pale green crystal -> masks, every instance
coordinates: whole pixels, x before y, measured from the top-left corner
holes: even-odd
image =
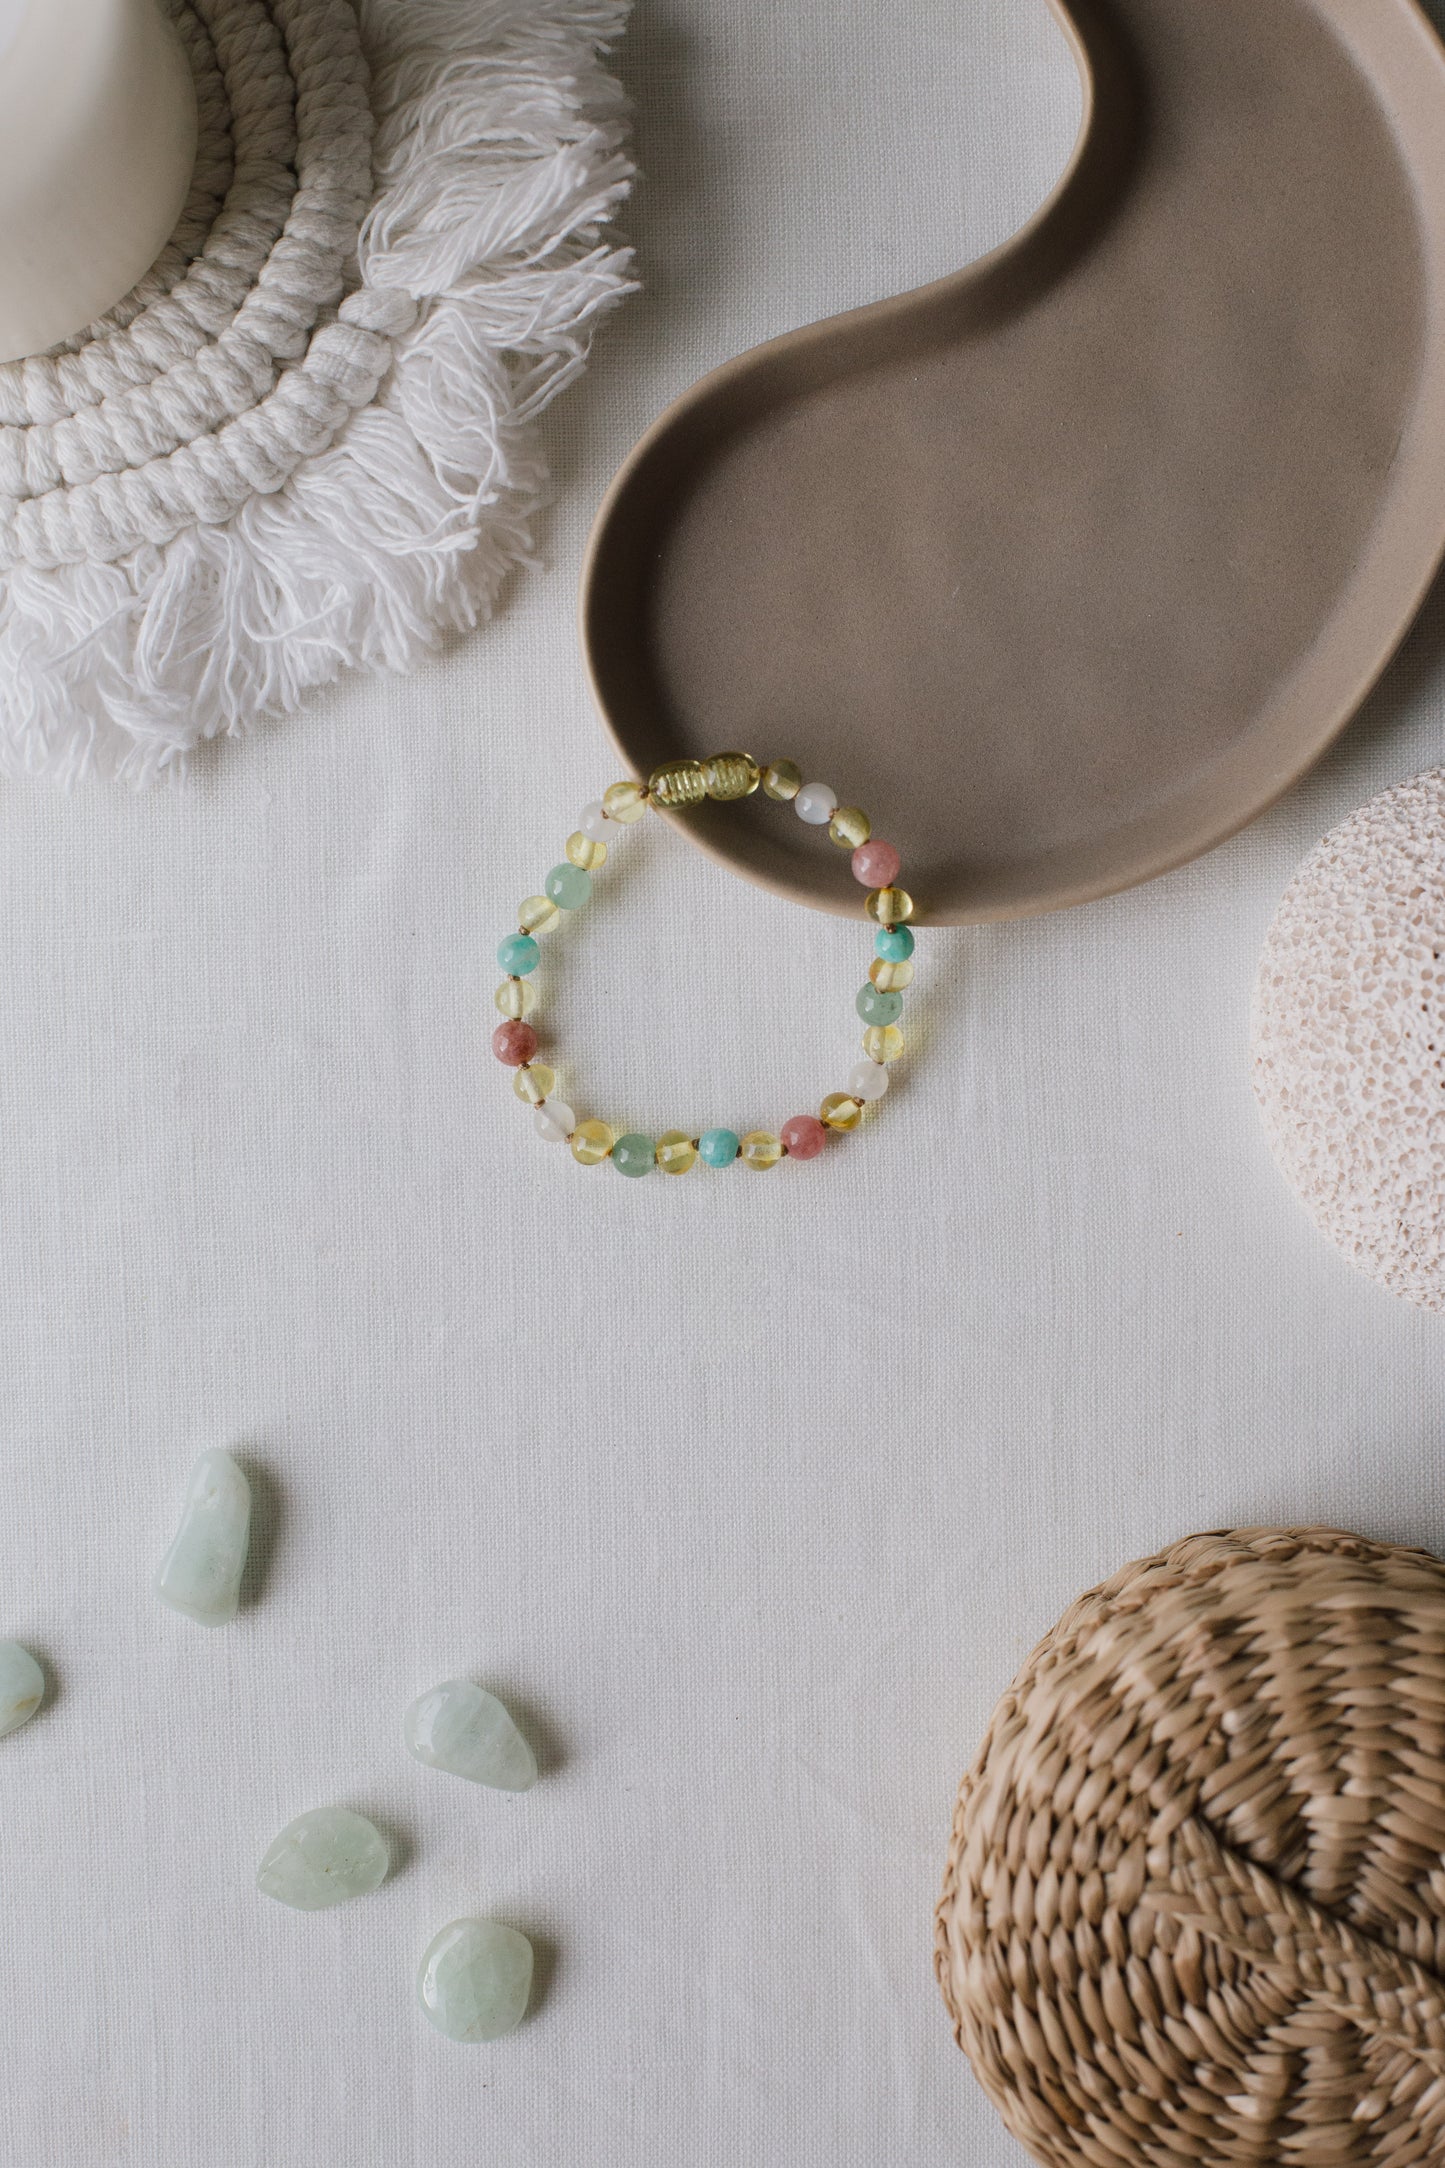
[[[405,1718],[405,1739],[411,1753],[420,1761],[494,1788],[521,1792],[537,1781],[536,1758],[503,1704],[495,1696],[468,1680],[456,1680],[436,1687],[412,1705]]]
[[[470,2044],[495,2040],[514,2030],[525,2014],[532,1983],[533,1955],[531,1943],[520,1932],[494,1921],[461,1918],[443,1929],[427,1948],[418,1977],[418,1993],[424,2011],[438,2030],[454,2041]]]
[[[247,1479],[230,1454],[215,1448],[200,1456],[190,1477],[179,1531],[155,1578],[155,1592],[162,1602],[208,1627],[222,1626],[236,1616],[249,1538],[251,1502]]]
[[[306,1812],[284,1828],[263,1857],[257,1877],[261,1891],[282,1903],[304,1912],[324,1909],[377,1888],[385,1879],[389,1865],[388,1845],[370,1820],[346,1808],[331,1805]]]
[[[44,1676],[35,1658],[17,1642],[3,1640],[0,1644],[0,1736],[6,1735],[26,1723],[38,1710],[44,1697]]]

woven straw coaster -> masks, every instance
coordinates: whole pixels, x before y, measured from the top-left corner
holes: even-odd
[[[191,196],[171,245],[140,286],[103,321],[50,355],[0,367],[0,764],[12,773],[72,776],[97,768],[143,781],[202,739],[295,702],[348,665],[408,668],[445,628],[467,628],[489,609],[507,572],[529,553],[529,522],[545,478],[531,432],[538,411],[583,367],[594,325],[629,287],[628,254],[601,235],[630,178],[622,94],[599,57],[627,12],[619,0],[167,0],[195,70],[201,140]]]
[[[962,1785],[938,1918],[937,1971],[961,2044],[1013,2134],[1049,2168],[1222,2168],[1222,2164],[1362,2168],[1445,2162],[1445,1567],[1427,1555],[1325,1530],[1245,1530],[1194,1538],[1125,1570],[1074,1605],[1033,1655],[996,1711],[979,1758]]]

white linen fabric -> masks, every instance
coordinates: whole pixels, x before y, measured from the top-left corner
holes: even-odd
[[[1013,1669],[1071,1596],[1124,1561],[1194,1529],[1316,1518],[1445,1549],[1438,1441],[1445,1355],[1439,1320],[1391,1299],[1322,1243],[1272,1165],[1250,1093],[1246,1027],[1258,945],[1293,866],[1348,807],[1438,757],[1445,709],[1445,616],[1438,599],[1342,747],[1276,811],[1206,860],[1134,894],[1043,921],[923,936],[906,1072],[875,1121],[811,1166],[628,1183],[541,1144],[487,1052],[495,941],[615,764],[587,704],[572,622],[588,517],[629,443],[700,370],[769,332],[943,271],[1014,229],[1064,165],[1079,113],[1070,58],[1044,1],[641,0],[618,63],[637,101],[643,179],[630,218],[647,284],[551,419],[553,570],[410,681],[348,681],[283,728],[208,753],[183,789],[0,795],[0,1240],[4,1271],[0,1630],[37,1648],[55,1675],[53,1705],[0,1746],[5,1932],[0,1941],[0,2160],[17,2168],[737,2168],[1007,2168],[1020,2160],[954,2047],[931,1973],[931,1919],[957,1779]],[[661,830],[634,839],[575,945],[558,1009],[569,1099],[637,1123],[776,1122],[837,1085],[854,1055],[865,929],[773,903]],[[195,1454],[214,1443],[243,1452],[258,1475],[258,1569],[241,1619],[213,1635],[159,1609],[148,1591]],[[535,1934],[545,1974],[534,2017],[509,2042],[463,2051],[431,2032],[413,2002],[416,1962],[440,1925],[479,1912]],[[381,1892],[325,1915],[293,1916],[255,1893],[255,1863],[287,1819],[332,1800],[379,1815],[397,1837],[400,1869]],[[400,1725],[416,1693],[465,1674],[511,1698],[543,1749],[543,1780],[524,1797],[489,1795],[408,1760]]]

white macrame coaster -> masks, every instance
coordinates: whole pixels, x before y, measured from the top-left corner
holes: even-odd
[[[540,409],[583,368],[595,324],[631,288],[629,252],[601,235],[630,179],[624,98],[600,56],[625,19],[625,0],[168,0],[196,70],[201,145],[190,202],[167,252],[126,301],[62,350],[0,368],[0,768],[67,780],[95,771],[141,782],[177,765],[197,742],[294,704],[349,665],[405,670],[447,630],[469,628],[490,611],[506,573],[530,554],[530,522],[546,478],[532,430]]]

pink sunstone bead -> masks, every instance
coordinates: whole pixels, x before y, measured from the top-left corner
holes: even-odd
[[[538,1047],[537,1033],[531,1025],[521,1020],[510,1020],[497,1027],[492,1036],[492,1049],[498,1061],[507,1066],[518,1067],[530,1062]]]
[[[855,848],[851,858],[851,868],[856,879],[868,889],[893,887],[901,870],[900,854],[892,844],[882,840],[870,840]]]
[[[812,1159],[823,1151],[828,1134],[823,1123],[814,1116],[800,1115],[787,1120],[779,1133],[788,1157],[804,1160]]]

